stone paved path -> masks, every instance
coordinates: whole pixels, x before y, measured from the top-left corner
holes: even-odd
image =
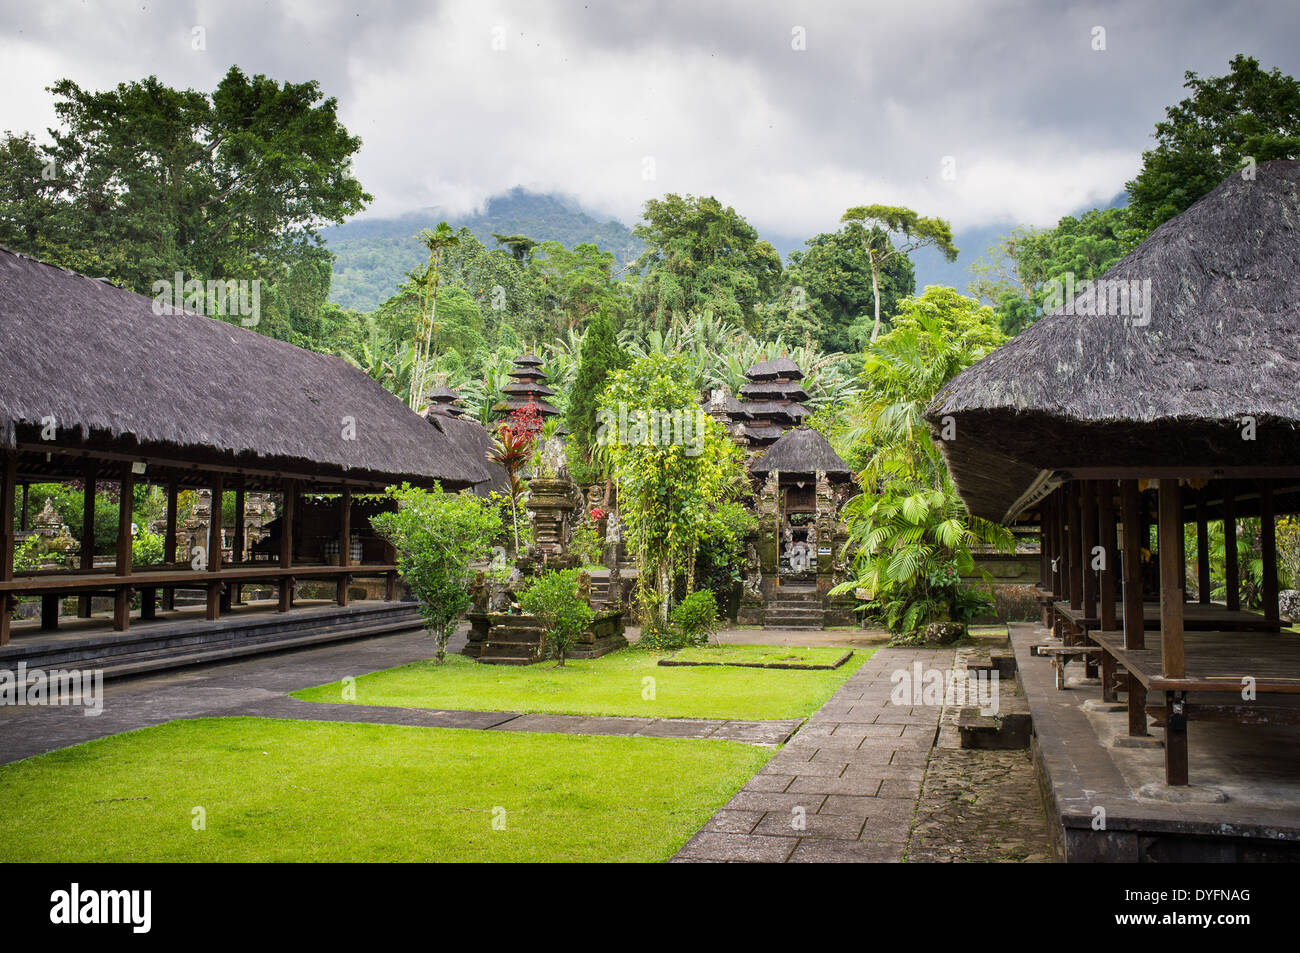
[[[885,647],[876,652],[755,776],[673,857],[674,862],[762,861],[767,862],[898,862],[904,858],[931,747],[935,739],[942,706],[905,706],[891,704],[891,674],[900,669],[911,672],[918,661],[924,669],[949,669],[953,660],[953,651]]]
[[[800,719],[775,721],[627,718],[522,714],[515,712],[451,711],[307,702],[289,697],[288,692],[429,658],[429,636],[417,631],[222,664],[105,683],[103,713],[89,718],[80,707],[0,706],[0,765],[101,737],[183,718],[249,716],[512,731],[718,739],[773,746],[783,743],[800,724]],[[450,642],[449,651],[457,651],[464,643],[463,633]]]

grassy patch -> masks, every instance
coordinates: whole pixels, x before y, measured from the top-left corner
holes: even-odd
[[[681,649],[671,656],[672,662],[729,665],[814,666],[832,667],[851,651],[841,647],[803,647],[756,645],[729,645],[694,646]]]
[[[186,720],[110,737],[0,767],[0,861],[486,861],[660,861],[668,858],[771,757],[771,750],[730,742],[473,731],[239,717]],[[192,829],[195,806],[206,812],[206,830]],[[493,829],[493,817],[504,817],[504,830]]]
[[[338,682],[294,692],[294,697],[309,701],[446,709],[515,711],[540,713],[667,717],[726,718],[752,720],[805,717],[816,711],[871,653],[857,650],[850,661],[838,669],[801,671],[727,667],[658,667],[662,653],[627,649],[593,660],[570,660],[563,669],[548,663],[524,667],[484,665],[456,655],[443,664],[419,662],[359,677],[355,681],[355,699],[344,699],[344,685]]]

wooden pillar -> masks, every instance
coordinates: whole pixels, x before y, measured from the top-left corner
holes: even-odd
[[[245,478],[241,475],[238,480],[235,498],[235,522],[232,552],[232,562],[237,565],[244,563],[246,558],[245,497]],[[234,604],[242,604],[241,584],[234,582],[227,588],[230,594],[229,601]]]
[[[1101,535],[1100,543],[1104,560],[1100,576],[1099,599],[1099,626],[1104,631],[1117,631],[1116,599],[1118,588],[1116,584],[1119,562],[1116,542],[1117,532],[1114,504],[1114,493],[1115,485],[1113,481],[1101,481],[1098,485],[1097,503],[1098,507],[1098,521]]]
[[[222,474],[216,474],[213,479],[208,544],[208,573],[219,573],[222,568],[222,512],[224,488],[224,482]],[[220,605],[223,586],[219,578],[214,577],[207,586],[206,618],[211,621],[218,619],[220,615]]]
[[[294,527],[296,515],[297,490],[296,483],[290,480],[284,483],[280,520],[280,552],[279,559],[281,571],[286,573],[279,578],[279,600],[278,611],[285,612],[292,609],[294,578],[286,572],[292,568]]]
[[[0,583],[13,581],[16,544],[13,525],[16,489],[17,459],[14,453],[4,453],[0,458]],[[11,615],[15,601],[14,596],[6,592],[0,594],[0,645],[9,645],[10,637]]]
[[[1184,710],[1185,696],[1180,692],[1165,692],[1165,744],[1166,784],[1171,785],[1188,785],[1188,748],[1186,722]]]
[[[1074,605],[1075,595],[1073,563],[1076,562],[1073,551],[1078,547],[1074,542],[1074,531],[1078,526],[1075,484],[1067,484],[1062,491],[1061,546],[1061,558],[1062,600]]]
[[[351,525],[350,516],[352,493],[350,488],[345,486],[340,496],[339,541],[339,550],[338,565],[345,568],[350,565],[350,529]],[[346,607],[349,603],[348,592],[350,577],[345,574],[339,576],[336,585],[336,602],[341,607]]]
[[[1274,497],[1273,484],[1269,481],[1260,481],[1259,485],[1260,507],[1262,582],[1263,611],[1266,619],[1271,622],[1279,622],[1279,594]]]
[[[83,572],[90,572],[94,570],[96,473],[88,464],[84,479],[83,502],[83,527],[80,548],[79,568]],[[90,618],[92,610],[92,594],[86,593],[78,596],[78,618]]]
[[[177,478],[173,477],[167,483],[167,502],[166,523],[164,539],[164,564],[170,567],[174,566],[176,558],[179,484]],[[171,611],[175,607],[174,587],[166,587],[163,591],[163,608]]]
[[[1040,586],[1050,591],[1050,564],[1049,519],[1050,504],[1049,499],[1044,499],[1041,503],[1039,509],[1040,543]]]
[[[29,484],[23,481],[22,488],[20,530],[26,533],[29,529]]]
[[[1084,617],[1088,619],[1097,619],[1098,577],[1094,567],[1096,560],[1095,553],[1098,532],[1097,521],[1096,486],[1095,481],[1084,481],[1080,493],[1080,557],[1082,577],[1082,608]]]
[[[1236,611],[1240,609],[1240,585],[1235,497],[1235,486],[1232,480],[1227,480],[1224,487],[1224,516],[1223,525],[1225,544],[1225,597],[1226,605],[1229,610]]]
[[[1052,578],[1052,590],[1054,597],[1061,598],[1066,590],[1063,581],[1064,556],[1063,545],[1063,520],[1064,516],[1063,499],[1063,491],[1059,488],[1052,493],[1051,527],[1053,551],[1052,555],[1055,563],[1055,568]]]
[[[1185,661],[1183,631],[1184,569],[1179,560],[1180,551],[1179,540],[1183,534],[1180,485],[1177,479],[1162,478],[1159,482],[1159,516],[1158,520],[1161,598],[1160,603],[1161,621],[1162,671],[1167,678],[1182,678],[1185,674]]]
[[[1123,601],[1124,607],[1123,622],[1124,642],[1126,649],[1139,649],[1144,647],[1144,620],[1141,555],[1143,522],[1139,513],[1140,500],[1137,480],[1121,480],[1121,515],[1123,526]],[[1130,679],[1131,686],[1137,679]]]
[[[1079,482],[1071,482],[1070,487],[1069,525],[1070,551],[1070,604],[1072,609],[1081,610],[1083,606],[1083,583],[1087,565],[1083,547],[1084,540],[1082,506],[1082,488]]]
[[[1211,578],[1209,552],[1209,534],[1207,505],[1203,494],[1197,504],[1197,564],[1198,602],[1202,605],[1209,605],[1211,601],[1212,582]]]
[[[130,463],[123,463],[121,467],[119,486],[119,511],[115,571],[116,576],[126,577],[132,574],[132,508],[135,477]],[[129,627],[130,600],[132,589],[126,585],[119,585],[114,590],[114,631],[126,631]]]

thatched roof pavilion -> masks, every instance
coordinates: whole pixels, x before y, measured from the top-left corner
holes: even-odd
[[[44,628],[57,626],[59,597],[76,593],[88,617],[91,595],[110,592],[115,599],[114,627],[127,628],[132,592],[144,593],[143,618],[153,618],[156,591],[163,591],[165,608],[176,586],[208,589],[208,619],[216,619],[232,588],[259,580],[279,585],[281,609],[291,608],[296,578],[335,580],[340,604],[346,606],[348,582],[358,572],[386,577],[390,595],[397,581],[392,555],[379,565],[351,566],[351,496],[403,481],[461,489],[492,484],[498,477],[485,461],[480,438],[452,417],[421,418],[365,374],[335,357],[312,353],[230,323],[204,317],[0,248],[0,506],[0,645],[8,641],[10,604],[17,594],[42,594]],[[80,569],[14,577],[13,519],[15,487],[33,482],[82,480],[87,493]],[[226,489],[236,494],[235,562],[223,566],[221,520],[211,519],[204,568],[176,564],[178,492],[183,488],[211,488],[216,514]],[[167,487],[168,509],[164,565],[132,572],[131,489],[140,481]],[[243,495],[252,489],[279,492],[285,528],[278,562],[243,563]],[[338,556],[328,566],[317,552],[295,551],[296,500],[304,493],[339,494]],[[93,548],[95,487],[103,481],[120,486],[117,558],[112,570],[96,567]]]
[[[818,472],[824,472],[831,484],[848,482],[852,476],[850,469],[821,434],[810,427],[800,426],[786,432],[758,456],[750,467],[750,474],[763,480],[772,472],[779,472],[783,480],[814,477]]]
[[[1007,523],[1021,514],[1036,515],[1042,528],[1042,595],[1046,620],[1063,642],[1047,647],[1061,665],[1076,656],[1101,673],[1103,702],[1127,690],[1130,736],[1146,736],[1149,716],[1165,729],[1166,784],[1187,785],[1187,719],[1295,724],[1300,693],[1300,650],[1280,634],[1275,515],[1300,508],[1300,162],[1260,163],[1253,177],[1235,173],[1177,218],[1163,224],[1101,279],[1063,295],[1061,307],[957,377],[941,390],[925,414],[970,512]],[[1261,613],[1244,611],[1237,553],[1238,519],[1248,514],[1260,516]],[[1223,520],[1225,602],[1214,603],[1208,526]],[[1195,601],[1191,603],[1184,525],[1196,524]],[[1270,704],[1242,706],[1238,690],[1245,676]],[[1161,701],[1147,707],[1148,692]]]

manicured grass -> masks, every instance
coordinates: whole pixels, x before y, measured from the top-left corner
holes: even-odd
[[[672,661],[722,664],[773,665],[833,665],[845,656],[851,650],[841,647],[804,647],[753,645],[723,645],[694,646],[682,649],[671,656]]]
[[[497,710],[541,713],[758,720],[805,717],[815,712],[871,653],[856,650],[853,658],[839,669],[798,671],[727,667],[664,667],[656,664],[666,654],[626,648],[595,660],[569,660],[562,669],[549,662],[523,667],[484,665],[460,656],[449,656],[445,663],[419,662],[355,678],[355,699],[344,698],[345,684],[337,682],[291,693],[307,701],[461,710]]]
[[[0,861],[661,861],[668,858],[767,761],[773,751],[734,742],[493,732],[236,717],[177,721],[96,741],[0,767]],[[195,807],[206,811],[206,830],[192,829]],[[493,818],[504,818],[504,830],[493,829]]]

